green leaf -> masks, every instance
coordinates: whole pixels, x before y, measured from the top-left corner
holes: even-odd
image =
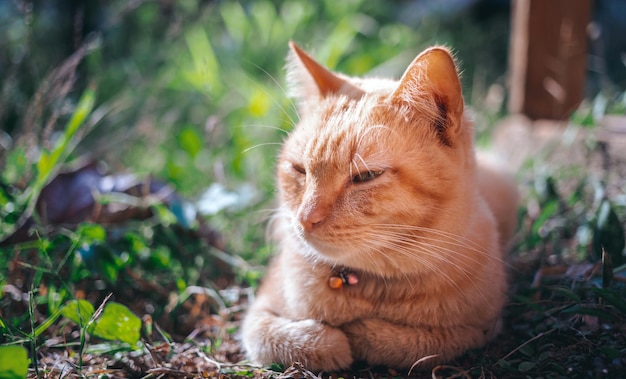
[[[545,202],[543,206],[540,214],[537,219],[533,222],[532,231],[533,235],[540,235],[539,233],[541,228],[550,218],[555,217],[559,210],[559,204],[558,200],[550,200]],[[544,235],[540,237],[545,237]]]
[[[545,352],[541,353],[537,359],[538,362],[541,362],[550,360],[552,357],[552,352],[550,351],[543,351]]]
[[[542,208],[548,205],[548,203],[557,202],[561,199],[556,188],[556,184],[554,178],[550,176],[537,175],[535,179],[534,186],[535,191],[542,207]]]
[[[203,147],[202,136],[192,127],[188,126],[183,129],[178,135],[178,141],[181,147],[188,153],[191,158],[195,158],[202,149]]]
[[[6,183],[14,183],[24,176],[24,173],[30,171],[29,162],[27,156],[26,149],[21,146],[17,146],[7,154],[4,159],[5,159],[4,166],[0,176]]]
[[[596,219],[595,231],[593,241],[593,250],[595,259],[600,259],[602,255],[602,247],[610,255],[613,265],[618,266],[624,263],[623,251],[626,244],[626,240],[623,227],[609,200],[604,200],[599,207]]]
[[[86,223],[81,223],[77,229],[77,233],[80,237],[83,242],[89,244],[98,243],[103,243],[106,239],[106,229],[102,226],[98,224]]]
[[[133,346],[138,342],[140,338],[141,320],[124,305],[110,301],[105,307],[102,314],[97,320],[93,328],[90,328],[89,333],[94,336],[109,340],[116,340],[127,343]]]
[[[165,227],[169,227],[169,226],[178,222],[178,220],[176,216],[166,205],[162,204],[154,204],[151,208],[157,216],[159,220]]]
[[[523,345],[519,350],[520,352],[528,357],[532,357],[535,355],[535,351],[534,348],[530,345]]]
[[[600,318],[614,320],[615,317],[603,309],[598,307],[586,306],[578,304],[563,310],[561,313],[586,315],[598,317]]]
[[[521,372],[526,372],[532,370],[534,367],[535,369],[536,363],[534,362],[528,361],[524,361],[519,364],[518,369]]]
[[[592,293],[593,292],[602,298],[608,303],[614,306],[618,309],[623,313],[626,313],[626,300],[619,294],[614,291],[609,289],[595,288],[591,288]]]
[[[239,2],[223,2],[219,9],[226,29],[237,46],[242,45],[245,41],[246,35],[248,31],[250,23],[248,18],[242,6]]]
[[[273,103],[271,97],[261,88],[256,87],[251,90],[251,93],[248,98],[249,102],[247,107],[247,111],[254,117],[261,117],[267,114],[270,110]]]
[[[556,286],[548,286],[547,288],[551,290],[555,293],[565,296],[572,300],[576,302],[580,302],[581,300],[580,296],[579,296],[567,287],[563,286],[559,286],[555,285]]]
[[[184,36],[189,50],[191,54],[194,67],[189,70],[185,70],[183,73],[189,84],[191,84],[201,92],[205,92],[210,93],[217,90],[221,85],[219,78],[220,68],[208,36],[205,30],[201,27],[197,26],[186,32]]]
[[[513,368],[511,364],[507,361],[503,359],[500,359],[497,363],[499,366],[505,369],[510,370]]]
[[[63,135],[57,142],[54,148],[50,153],[43,151],[37,164],[38,172],[34,187],[36,188],[37,192],[41,190],[53,173],[55,168],[58,166],[69,152],[70,143],[75,134],[91,112],[95,103],[95,91],[89,87],[83,94],[78,103],[70,119],[66,125]],[[39,193],[33,193],[35,198]]]
[[[28,367],[30,363],[27,350],[21,346],[0,346],[0,379],[21,379],[26,378],[28,371]]]
[[[53,324],[61,315],[64,307],[62,307],[56,311],[36,328],[35,328],[34,332],[34,336],[37,337],[39,336]]]
[[[92,304],[85,300],[73,300],[67,304],[67,306],[63,308],[62,313],[63,316],[71,320],[83,328],[89,321],[94,313],[94,308]]]
[[[102,343],[96,344],[91,344],[85,348],[85,354],[92,354],[98,356],[109,355],[113,355],[120,352],[126,352],[134,350],[127,344],[122,344],[118,342],[106,342]]]

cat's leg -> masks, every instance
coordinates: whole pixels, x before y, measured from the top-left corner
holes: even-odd
[[[353,360],[349,342],[344,332],[337,328],[326,325],[312,319],[294,320],[281,317],[267,310],[252,310],[244,321],[242,328],[243,343],[250,359],[255,362],[263,364],[280,363],[288,366],[295,362],[303,364],[307,369],[330,371],[348,368]]]
[[[459,325],[455,327],[439,328],[406,326],[379,319],[366,319],[352,322],[341,327],[349,337],[354,359],[364,361],[372,365],[383,365],[396,368],[428,368],[459,355],[468,349],[483,345],[488,339],[488,332],[476,327]]]

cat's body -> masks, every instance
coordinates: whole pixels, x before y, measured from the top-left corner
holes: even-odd
[[[406,369],[424,357],[424,366],[451,359],[469,348],[481,346],[496,333],[507,287],[502,252],[515,227],[517,193],[511,181],[494,169],[475,161],[472,128],[463,115],[464,106],[455,65],[446,49],[431,48],[416,58],[399,81],[350,78],[327,71],[293,44],[289,79],[294,82],[300,103],[301,120],[284,144],[278,166],[280,208],[273,227],[280,249],[244,321],[242,331],[244,346],[251,360],[263,363],[301,363],[313,370],[334,370],[349,367],[354,360]]]

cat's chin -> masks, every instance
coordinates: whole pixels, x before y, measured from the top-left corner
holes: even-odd
[[[396,251],[376,247],[372,244],[364,245],[353,241],[345,242],[324,238],[325,233],[319,234],[312,232],[306,233],[299,224],[291,224],[291,233],[300,246],[298,252],[314,263],[322,262],[331,266],[338,266],[365,272],[386,278],[403,277],[422,274],[433,271],[437,266],[421,257],[413,257],[406,255],[401,255]]]
[[[407,267],[398,267],[394,265],[390,265],[391,260],[376,259],[376,254],[372,254],[367,247],[356,246],[353,244],[349,246],[340,246],[322,241],[317,241],[299,236],[299,241],[303,248],[298,251],[313,262],[322,262],[334,267],[343,267],[386,277],[392,277],[400,274],[405,276]]]
[[[312,238],[306,238],[303,234],[298,235],[298,239],[303,248],[299,250],[305,255],[315,261],[322,261],[331,265],[338,265],[354,267],[359,257],[359,249],[353,246],[341,246]]]

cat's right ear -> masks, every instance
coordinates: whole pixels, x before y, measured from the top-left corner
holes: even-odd
[[[287,78],[290,85],[290,95],[297,98],[302,102],[307,102],[314,99],[320,99],[335,94],[344,94],[355,98],[362,96],[363,91],[349,82],[345,77],[332,72],[317,62],[292,41],[289,42],[291,52],[288,57],[287,74]]]

